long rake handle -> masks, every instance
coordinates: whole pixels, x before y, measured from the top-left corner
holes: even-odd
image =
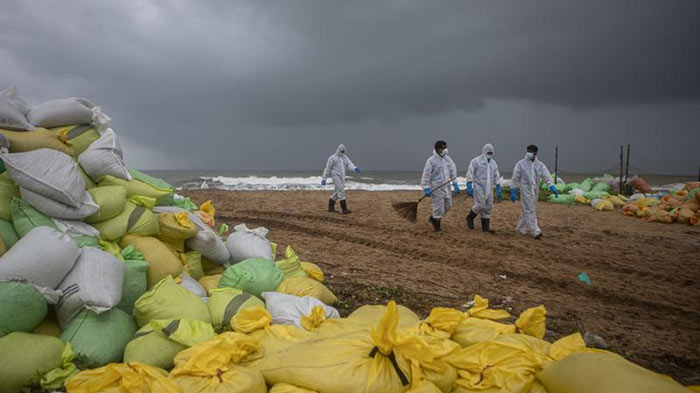
[[[455,180],[456,179],[450,179],[448,181],[433,189],[431,189],[431,193],[447,185]],[[418,200],[418,203],[420,203],[423,199],[427,197],[428,196],[424,195]]]

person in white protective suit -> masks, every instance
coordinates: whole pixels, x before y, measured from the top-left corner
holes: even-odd
[[[328,175],[332,178],[335,189],[329,200],[328,207],[328,212],[335,212],[335,202],[340,200],[340,204],[343,214],[348,214],[352,212],[347,207],[345,188],[345,178],[346,168],[359,172],[360,168],[356,167],[346,154],[347,149],[343,144],[339,144],[335,153],[328,158],[327,163],[322,175],[322,185],[325,186]]]
[[[538,226],[536,212],[536,207],[539,195],[539,181],[544,180],[551,191],[558,199],[558,193],[555,187],[551,174],[545,165],[537,159],[538,146],[530,145],[527,149],[526,157],[518,162],[514,167],[512,178],[511,201],[515,202],[517,196],[516,191],[519,187],[522,207],[522,211],[516,229],[517,232],[523,235],[527,235],[528,230],[533,237],[538,240],[542,238],[542,232]]]
[[[431,156],[427,160],[422,174],[421,185],[424,191],[424,195],[430,197],[432,201],[432,213],[428,220],[433,225],[435,232],[441,231],[441,220],[450,209],[452,200],[451,191],[448,185],[438,188],[444,184],[452,181],[454,186],[455,194],[459,194],[459,188],[456,180],[457,174],[456,167],[453,161],[448,154],[447,143],[443,141],[437,141],[434,146],[434,150]]]
[[[481,227],[484,232],[495,233],[490,228],[490,216],[493,210],[494,205],[493,188],[495,184],[497,195],[497,199],[500,200],[502,193],[501,185],[499,181],[500,175],[496,161],[493,157],[494,153],[494,147],[490,144],[486,144],[482,149],[482,154],[471,160],[466,173],[466,188],[468,196],[473,196],[473,205],[466,219],[468,228],[474,230],[474,220],[477,215],[481,215]]]

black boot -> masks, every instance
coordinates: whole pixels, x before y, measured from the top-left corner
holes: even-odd
[[[335,213],[335,205],[336,201],[332,199],[329,199],[328,208],[328,212],[332,212]]]
[[[474,219],[476,218],[477,214],[474,213],[473,210],[470,210],[470,212],[468,216],[466,217],[467,225],[468,228],[473,230],[474,228]],[[483,224],[483,220],[482,218],[482,222]]]
[[[435,233],[441,231],[440,224],[440,219],[436,219],[431,215],[428,219],[429,223],[430,223],[433,225]]]
[[[491,233],[492,234],[496,232],[492,230],[490,228],[490,219],[486,218],[482,218],[481,220],[482,230],[485,232]]]
[[[340,204],[342,211],[343,214],[348,214],[352,212],[347,208],[346,200],[342,200],[341,199]]]

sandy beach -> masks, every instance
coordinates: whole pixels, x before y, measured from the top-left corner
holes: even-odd
[[[652,370],[670,375],[685,384],[700,384],[700,271],[698,253],[700,246],[700,227],[649,223],[614,212],[599,212],[585,206],[565,206],[540,203],[538,213],[545,239],[538,241],[515,234],[514,229],[521,203],[502,202],[496,204],[491,226],[498,231],[492,235],[477,230],[467,231],[464,220],[472,201],[461,194],[455,201],[453,209],[443,221],[443,233],[435,234],[426,220],[429,214],[429,200],[421,203],[417,223],[413,224],[398,217],[391,207],[391,202],[418,199],[419,192],[348,192],[349,215],[326,213],[328,193],[312,191],[268,192],[258,191],[183,191],[198,203],[211,199],[217,209],[217,225],[224,222],[232,227],[239,223],[270,228],[269,238],[280,245],[278,253],[282,253],[285,245],[292,245],[303,260],[315,262],[324,269],[330,286],[340,299],[339,309],[344,315],[361,304],[385,302],[393,298],[425,316],[435,305],[462,308],[476,294],[489,298],[494,307],[511,307],[514,315],[530,307],[543,304],[547,307],[547,339],[554,339],[573,332],[591,332],[603,338],[611,349]],[[586,272],[592,281],[592,287],[577,279],[579,272]]]

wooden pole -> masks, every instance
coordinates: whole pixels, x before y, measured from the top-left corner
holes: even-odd
[[[628,182],[629,168],[630,158],[630,150],[631,146],[629,143],[627,146],[627,155],[626,160],[624,185],[626,186],[627,182]]]
[[[555,149],[555,161],[554,180],[555,185],[557,182],[558,163],[558,146],[556,146]]]
[[[620,190],[620,194],[622,194],[622,184],[623,172],[624,164],[623,160],[624,146],[622,145],[620,145],[620,184],[619,188]]]

